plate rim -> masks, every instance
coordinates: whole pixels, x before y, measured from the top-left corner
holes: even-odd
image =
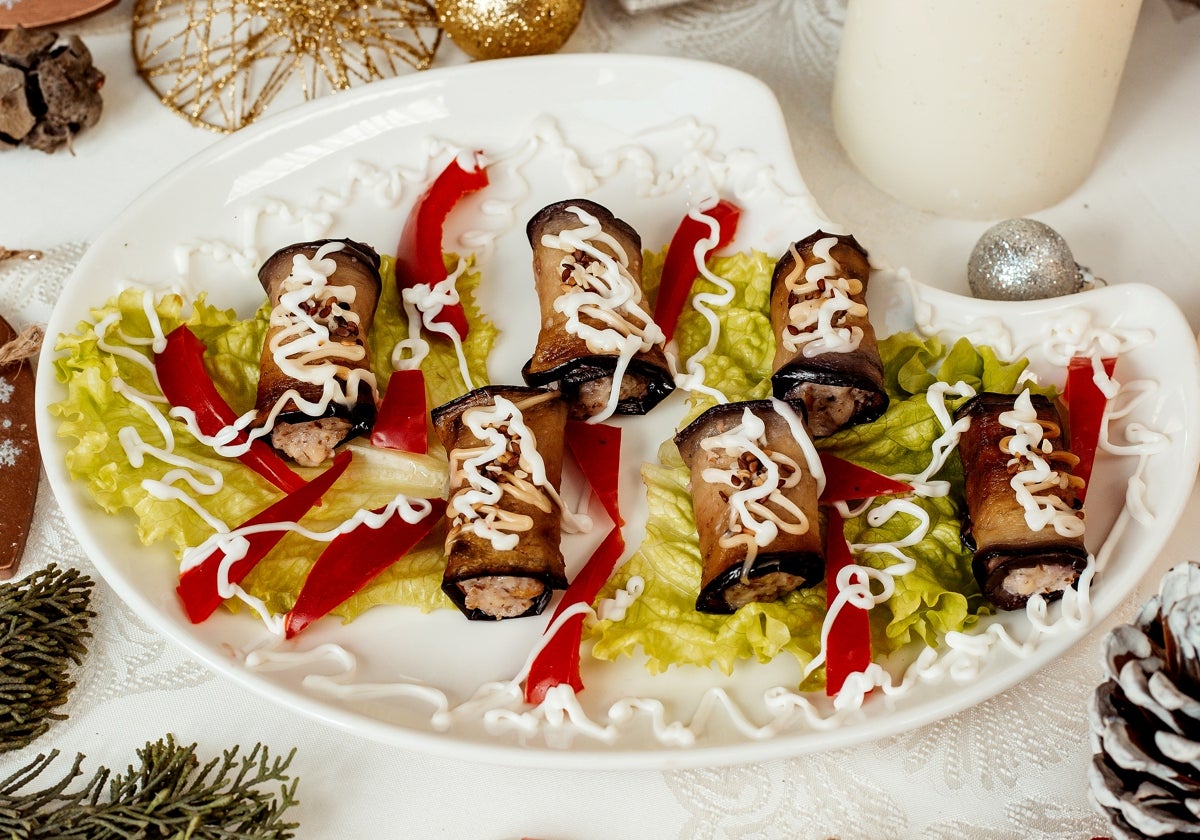
[[[941,720],[999,694],[1045,667],[1087,636],[1121,602],[1118,598],[1083,631],[1067,638],[1042,641],[1051,654],[1015,663],[1005,670],[999,688],[973,686],[955,692],[955,702],[945,706],[927,703],[855,725],[825,732],[806,729],[783,733],[768,740],[683,748],[661,746],[646,751],[585,746],[562,749],[547,746],[523,747],[503,743],[447,737],[441,733],[403,727],[284,688],[226,656],[197,637],[179,631],[152,601],[109,565],[93,534],[76,531],[76,522],[92,500],[70,476],[63,458],[43,459],[51,487],[74,535],[110,587],[157,630],[211,668],[276,703],[336,728],[380,742],[451,758],[501,765],[572,769],[667,769],[740,764],[856,745]],[[500,68],[554,64],[646,66],[656,64],[678,69],[694,66],[735,78],[764,90],[777,109],[772,116],[787,142],[787,160],[795,170],[784,175],[803,183],[777,99],[764,82],[746,73],[709,62],[661,56],[570,54],[521,58],[435,69],[416,75],[398,77],[290,108],[213,143],[145,190],[98,235],[64,285],[64,293],[50,320],[48,332],[55,336],[76,326],[64,323],[68,291],[77,290],[93,261],[117,236],[125,220],[193,170],[296,123],[374,98],[391,96],[393,90],[417,90],[481,73],[509,72]],[[59,387],[53,365],[60,354],[48,340],[39,358],[35,397],[39,440],[43,453],[60,453],[56,419],[47,414],[51,394]],[[1137,283],[1111,285],[1087,294],[1156,294],[1169,305],[1163,309],[1186,326],[1181,312],[1160,289]],[[1054,298],[1040,301],[986,302],[1015,315],[1041,308],[1070,307]],[[1188,496],[1183,493],[1163,521],[1170,521],[1153,547],[1156,557],[1183,513]],[[922,294],[959,305],[977,300],[913,281]],[[1193,427],[1183,444],[1193,476],[1200,461],[1200,443]],[[1194,411],[1200,389],[1200,365],[1193,361],[1195,388],[1188,396]]]

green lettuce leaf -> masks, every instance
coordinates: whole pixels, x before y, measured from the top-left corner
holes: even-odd
[[[164,542],[179,556],[189,546],[200,545],[213,531],[212,525],[190,507],[174,499],[160,500],[146,490],[142,482],[160,480],[173,467],[154,457],[132,467],[119,437],[123,428],[153,446],[171,451],[218,473],[224,483],[219,493],[200,498],[207,513],[233,528],[278,499],[281,492],[238,461],[217,456],[174,419],[167,422],[172,441],[167,441],[149,413],[117,392],[120,382],[155,399],[161,395],[150,369],[151,322],[145,310],[146,292],[127,289],[96,310],[71,333],[58,336],[56,374],[67,396],[49,409],[59,420],[58,434],[68,441],[65,461],[73,478],[84,485],[101,508],[112,515],[130,515],[140,539],[147,544]],[[205,365],[220,392],[237,414],[254,408],[261,350],[270,313],[265,305],[249,319],[239,319],[234,311],[213,308],[203,296],[192,302],[189,312],[180,296],[168,295],[152,302],[164,334],[185,322],[206,346]],[[401,491],[425,495],[442,492],[446,467],[437,459],[377,451],[368,458],[362,449],[337,485],[354,491],[332,493],[302,521],[312,531],[331,530],[361,508],[381,507]],[[420,545],[334,612],[348,619],[379,603],[405,604],[427,610],[452,606],[440,590],[444,533],[439,525]],[[326,544],[289,533],[246,579],[244,587],[278,613],[290,609],[312,565]],[[372,367],[383,394],[391,375],[390,354],[396,341],[407,336],[407,325],[394,279],[394,260],[385,256],[381,270],[383,288],[371,338]],[[464,348],[474,386],[487,383],[486,361],[498,329],[483,317],[474,299],[481,277],[472,262],[458,284],[471,329]],[[431,406],[466,393],[451,342],[435,337],[424,365]],[[102,342],[119,349],[117,354],[101,349],[95,325],[116,314],[120,324],[107,330]],[[312,478],[319,470],[296,468],[303,477]],[[120,354],[129,352],[147,361],[141,364]]]
[[[775,261],[763,252],[754,252],[710,259],[707,265],[711,272],[729,282],[735,291],[731,302],[718,313],[720,328],[715,349],[702,362],[706,385],[723,392],[730,401],[761,399],[771,396],[771,367],[775,346],[769,316],[770,283]],[[678,323],[675,336],[681,360],[684,364],[708,344],[712,332],[708,320],[693,306],[685,306]],[[684,422],[689,422],[717,402],[713,397],[699,393],[689,395],[689,410]],[[720,294],[722,290],[709,280],[700,277],[693,288],[691,298],[699,294]]]

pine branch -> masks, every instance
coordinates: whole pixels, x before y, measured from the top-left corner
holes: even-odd
[[[297,780],[286,774],[295,750],[283,758],[271,757],[266,747],[260,744],[241,757],[237,746],[201,766],[195,754],[196,744],[181,748],[170,735],[138,751],[139,764],[118,775],[102,766],[81,789],[68,794],[72,782],[81,775],[83,756],[79,755],[65,777],[46,789],[23,793],[57,757],[57,751],[39,757],[0,784],[0,837],[24,840],[128,840],[147,838],[177,838],[181,840],[287,840],[299,824],[284,821],[283,813],[295,803]],[[272,783],[280,784],[277,793],[262,789]]]
[[[52,564],[20,581],[0,585],[0,753],[25,747],[46,731],[53,720],[65,719],[66,715],[53,711],[65,703],[74,683],[68,676],[68,667],[80,664],[87,651],[88,623],[95,613],[89,609],[94,581],[74,569],[63,570]]]

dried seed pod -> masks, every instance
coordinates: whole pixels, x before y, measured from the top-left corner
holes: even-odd
[[[57,33],[40,30],[31,31],[18,27],[0,35],[0,149],[23,145],[50,153],[70,144],[75,135],[98,122],[102,111],[102,100],[99,92],[105,75],[93,66],[90,52],[78,37],[70,36],[64,44],[57,44]]]

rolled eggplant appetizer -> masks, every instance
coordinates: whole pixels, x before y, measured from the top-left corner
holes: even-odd
[[[381,288],[378,253],[366,245],[346,239],[293,244],[276,252],[262,266],[258,275],[272,307],[268,331],[260,359],[256,425],[270,427],[270,444],[301,466],[316,466],[327,459],[339,443],[372,427],[376,412],[376,382],[370,367],[368,340]]]
[[[1089,556],[1084,545],[1084,513],[1076,495],[1084,481],[1071,473],[1079,458],[1063,448],[1062,426],[1056,408],[1048,399],[1025,390],[1020,395],[981,393],[959,407],[955,418],[970,417],[970,427],[960,436],[959,451],[963,462],[968,520],[963,539],[974,552],[973,571],[985,596],[1000,609],[1021,609],[1035,592],[1052,601],[1077,582]]]
[[[541,325],[533,355],[521,371],[527,384],[535,386],[555,385],[562,391],[575,419],[603,420],[615,414],[644,414],[660,402],[675,388],[663,347],[666,339],[645,308],[641,283],[641,244],[639,234],[601,205],[580,198],[549,205],[534,215],[526,227],[533,254],[533,273],[540,304]]]
[[[847,426],[868,422],[882,416],[888,404],[883,375],[883,367],[865,299],[870,270],[866,253],[852,236],[832,235],[819,230],[792,245],[776,265],[772,279],[770,315],[776,342],[772,380],[774,396],[805,408],[809,428],[815,437],[825,437]]]
[[[811,465],[818,460],[800,412],[779,401],[766,400],[718,405],[703,413],[676,436],[675,441],[691,473],[691,490],[703,567],[701,585],[695,608],[702,613],[729,614],[748,603],[774,601],[799,588],[811,586],[824,578],[823,548],[818,519],[818,486]]]
[[[511,386],[489,386],[475,390],[432,411],[432,418],[436,433],[448,452],[450,464],[450,493],[447,511],[448,531],[445,545],[447,560],[442,589],[470,620],[496,620],[540,614],[556,589],[566,588],[565,566],[561,551],[562,503],[559,497],[567,407],[557,390]]]

